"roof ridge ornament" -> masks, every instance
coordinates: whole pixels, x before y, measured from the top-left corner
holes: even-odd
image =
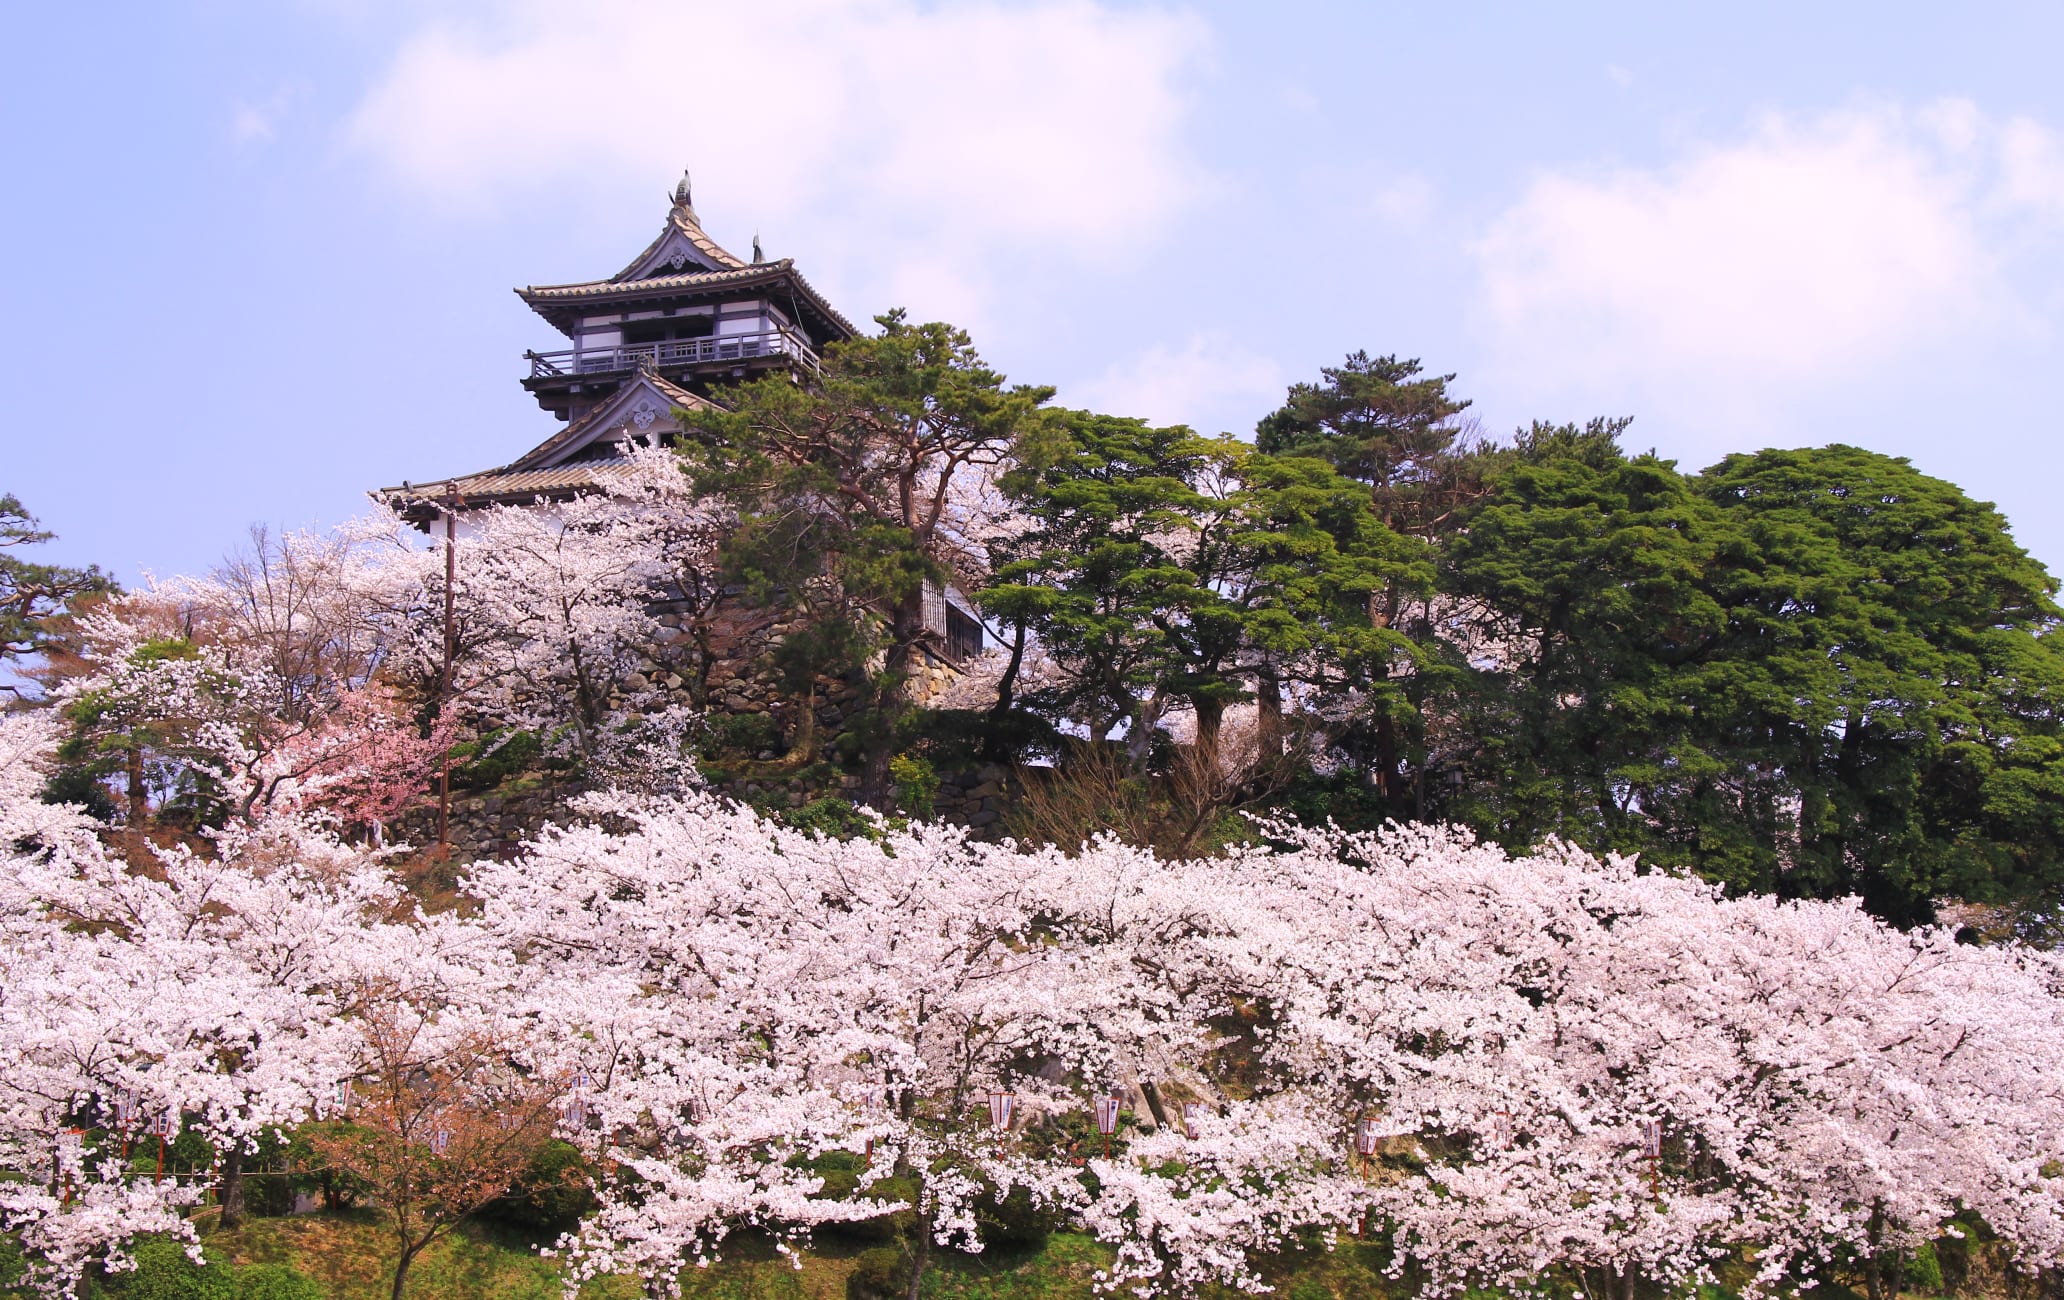
[[[683,210],[692,218],[694,214],[692,202],[692,173],[685,168],[682,177],[673,191],[673,205],[678,210]]]

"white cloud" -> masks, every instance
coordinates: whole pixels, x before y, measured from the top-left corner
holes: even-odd
[[[1307,115],[1317,114],[1321,107],[1321,102],[1316,94],[1306,84],[1294,83],[1284,87],[1281,93],[1281,103],[1288,109],[1295,113]]]
[[[1207,50],[1207,31],[1194,17],[1156,10],[1115,9],[1087,0],[932,7],[913,0],[817,0],[741,5],[525,0],[496,28],[439,24],[410,39],[349,121],[347,140],[399,181],[450,208],[482,208],[601,181],[668,185],[684,163],[693,168],[699,196],[723,196],[790,231],[866,230],[852,251],[889,246],[889,279],[913,274],[959,285],[981,259],[1026,246],[1099,261],[1127,253],[1201,190],[1202,177],[1183,154],[1184,80]]]
[[[281,87],[261,102],[239,101],[232,112],[229,134],[236,145],[244,146],[268,143],[277,138],[281,123],[298,100],[305,96],[308,88],[305,83],[292,83]]]
[[[276,136],[276,128],[271,115],[252,105],[240,104],[232,115],[231,134],[234,141],[239,144],[262,143],[271,141]]]
[[[1770,116],[1740,140],[1695,148],[1678,162],[1658,169],[1542,174],[1473,247],[1482,276],[1477,318],[1491,350],[1493,375],[1531,395],[1560,389],[1619,394],[1609,407],[1650,411],[1713,402],[1740,416],[1774,394],[1831,388],[1950,337],[2017,326],[2027,320],[2003,267],[2029,229],[2064,211],[2064,173],[2053,134],[2029,121],[1994,122],[1967,103],[1949,100],[1914,112],[1874,105],[1807,118]]]
[[[1416,227],[1422,225],[1432,213],[1435,197],[1434,186],[1424,177],[1417,174],[1404,174],[1393,179],[1378,189],[1369,202],[1369,212],[1390,224],[1403,227]]]
[[[1246,436],[1257,420],[1282,402],[1287,386],[1279,363],[1216,333],[1193,335],[1181,349],[1159,344],[1128,360],[1113,365],[1096,379],[1062,388],[1059,402],[1115,415],[1142,418],[1156,425],[1187,424],[1203,433],[1234,432]]]
[[[2001,170],[2001,201],[2011,205],[2021,205],[2057,217],[2064,217],[2064,148],[2055,134],[2026,119],[2016,119],[2005,124],[2000,133]]]

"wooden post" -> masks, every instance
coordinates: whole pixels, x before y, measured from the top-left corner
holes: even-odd
[[[455,651],[455,514],[462,501],[454,485],[448,484],[444,500],[446,564],[444,602],[443,655],[439,694],[439,719],[443,718],[449,709],[453,682]],[[436,857],[441,861],[450,856],[449,830],[451,762],[449,744],[441,757]]]

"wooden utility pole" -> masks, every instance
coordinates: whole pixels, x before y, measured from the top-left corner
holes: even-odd
[[[454,484],[449,483],[443,500],[445,523],[445,565],[443,657],[439,694],[439,720],[443,719],[450,708],[456,647],[455,620],[455,531],[456,513],[462,502]],[[448,744],[442,756],[441,765],[436,857],[441,861],[450,856],[449,829],[451,758]]]

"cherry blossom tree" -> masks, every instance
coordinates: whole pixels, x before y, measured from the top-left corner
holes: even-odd
[[[1275,828],[1289,846],[1174,864],[1107,842],[1075,855],[975,845],[935,828],[831,845],[707,802],[613,805],[633,831],[567,830],[473,881],[488,916],[540,979],[563,984],[616,972],[588,995],[609,1009],[590,1029],[598,1126],[583,1139],[637,1172],[641,1197],[610,1193],[575,1245],[582,1270],[633,1269],[664,1279],[745,1222],[795,1231],[851,1212],[819,1199],[809,1157],[864,1143],[920,1182],[925,1237],[971,1246],[975,1199],[1021,1186],[1118,1245],[1111,1285],[1182,1293],[1208,1280],[1257,1288],[1256,1259],[1306,1234],[1377,1226],[1438,1285],[1523,1285],[1560,1269],[1592,1294],[1625,1296],[1640,1278],[1672,1285],[1711,1280],[1720,1259],[1753,1247],[1765,1288],[1824,1274],[1834,1253],[1858,1252],[1882,1275],[1887,1252],[1940,1232],[1961,1206],[1987,1215],[2030,1268],[2057,1260],[2057,1045],[2064,1042],[2053,959],[1889,931],[1853,906],[1722,899],[1702,884],[1556,848],[1523,862],[1444,830],[1356,836]],[[1105,1155],[1074,1156],[1039,1133],[1047,1117],[1081,1112],[1116,1085],[1164,1112]],[[1350,1142],[1365,1119],[1414,1156],[1381,1179],[1365,1179]],[[993,1132],[977,1099],[1007,1092],[1032,1128]],[[1174,1095],[1206,1104],[1180,1128],[1166,1119]]]
[[[152,1186],[109,1156],[125,1115],[170,1113],[214,1144],[228,1215],[239,1161],[270,1135],[302,1128],[330,1162],[369,1180],[396,1233],[396,1296],[423,1246],[504,1186],[548,1127],[581,1147],[597,1172],[599,1209],[562,1243],[571,1279],[634,1271],[663,1291],[747,1228],[797,1251],[815,1226],[882,1215],[888,1194],[913,1210],[912,1293],[935,1246],[979,1249],[982,1203],[1020,1194],[1112,1244],[1108,1289],[1186,1295],[1209,1283],[1260,1291],[1264,1258],[1297,1242],[1371,1232],[1434,1291],[1566,1285],[1598,1300],[1721,1280],[1765,1294],[1853,1278],[1882,1300],[1897,1289],[1904,1253],[1978,1215],[2020,1269],[2064,1262],[2064,962],[2046,951],[1956,944],[1946,931],[1896,932],[1849,903],[1726,898],[1706,883],[1552,845],[1523,859],[1438,827],[1356,834],[1275,824],[1220,857],[1174,861],[1107,839],[1070,848],[974,844],[948,826],[879,824],[843,843],[792,830],[696,790],[602,791],[508,864],[475,864],[462,909],[425,914],[370,851],[341,842],[320,815],[275,799],[202,840],[123,861],[88,817],[37,798],[61,726],[49,713],[0,717],[0,1154],[0,1207],[54,1292],[91,1267],[117,1268],[137,1231],[186,1233],[182,1190]],[[821,1171],[839,1152],[868,1164],[860,1196],[830,1196]],[[327,1108],[342,1083],[360,1100],[350,1112]]]
[[[0,825],[34,824],[35,838],[8,841],[0,972],[0,1159],[26,1170],[59,1132],[78,1131],[81,1197],[13,1204],[7,1209],[60,1282],[90,1260],[89,1239],[118,1266],[124,1242],[136,1232],[156,1231],[187,1194],[174,1187],[137,1188],[113,1154],[147,1122],[195,1130],[216,1149],[224,1223],[242,1214],[242,1164],[264,1138],[298,1126],[341,1067],[351,1040],[335,996],[335,966],[397,904],[398,889],[386,872],[309,821],[285,817],[229,827],[204,853],[185,846],[156,851],[147,867],[111,856],[72,819],[21,815],[22,803],[34,798],[14,762],[0,783]]]
[[[593,1078],[595,1127],[572,1135],[635,1176],[635,1189],[603,1189],[603,1208],[573,1246],[583,1274],[631,1267],[664,1280],[685,1261],[706,1260],[730,1232],[748,1224],[791,1234],[812,1224],[880,1214],[880,1205],[823,1199],[809,1161],[829,1151],[871,1152],[879,1167],[917,1185],[918,1263],[934,1238],[977,1249],[976,1202],[1020,1189],[1056,1207],[1081,1199],[1077,1167],[1056,1158],[1053,1137],[1036,1130],[1202,1038],[1176,991],[1145,977],[1112,936],[1124,895],[1160,876],[1150,860],[1116,849],[1102,860],[1132,885],[1085,877],[1080,861],[969,845],[959,831],[930,826],[842,843],[788,830],[698,795],[685,801],[595,800],[589,811],[635,829],[615,835],[594,824],[550,832],[519,862],[478,865],[468,887],[482,900],[484,919],[521,955],[541,998],[578,1018],[551,1041],[591,1045],[561,1068]],[[1009,1095],[1013,1121],[999,1128],[989,1094]]]
[[[550,505],[503,506],[467,511],[452,555],[454,620],[450,693],[467,714],[496,724],[564,734],[570,749],[584,759],[596,753],[611,722],[644,702],[628,682],[642,659],[658,650],[664,638],[653,606],[673,594],[706,605],[716,598],[707,566],[696,562],[708,526],[701,510],[685,499],[679,467],[658,465],[649,451],[612,477],[613,489]],[[421,689],[439,689],[447,650],[442,615],[445,559],[441,548],[413,553],[414,585],[431,612],[406,616],[396,638],[400,659]]]
[[[134,856],[153,810],[184,801],[188,826],[214,824],[230,812],[249,819],[275,806],[327,806],[354,821],[376,821],[418,793],[451,737],[448,714],[419,727],[419,708],[400,696],[388,672],[412,606],[415,558],[393,525],[359,522],[330,534],[253,535],[252,547],[206,577],[156,582],[77,621],[74,672],[55,683],[54,695],[74,725],[68,758],[124,781]]]
[[[357,1180],[384,1215],[395,1249],[391,1295],[400,1300],[413,1260],[467,1216],[508,1191],[552,1130],[562,1083],[536,1067],[530,1047],[537,1027],[511,996],[507,955],[475,927],[449,915],[416,918],[415,925],[367,930],[338,985],[352,1034],[350,1053],[308,1141],[328,1170]]]

